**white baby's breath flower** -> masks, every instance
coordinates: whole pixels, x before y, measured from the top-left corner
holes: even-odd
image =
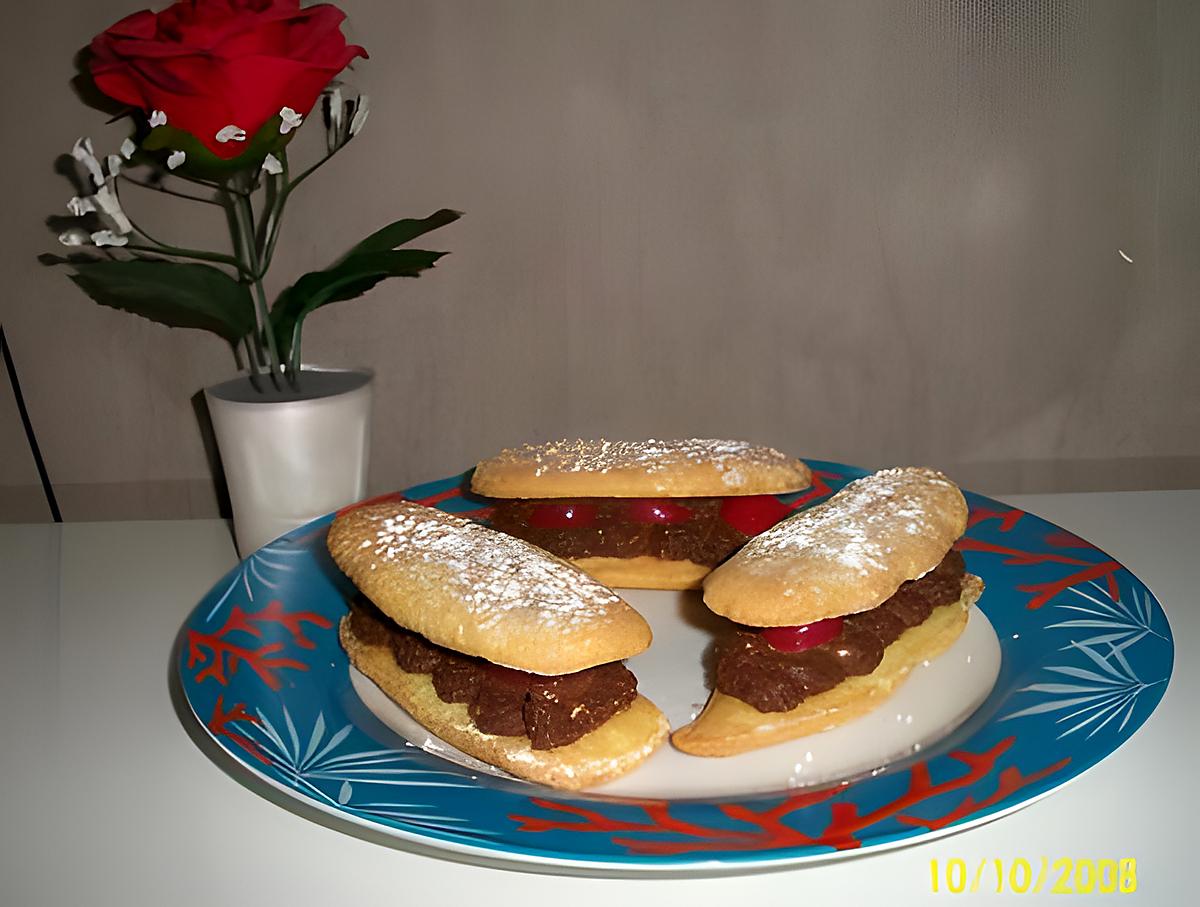
[[[101,212],[111,219],[114,229],[122,235],[132,231],[132,224],[122,210],[117,194],[106,184],[100,188],[94,197],[95,202]]]
[[[104,184],[105,178],[99,162],[96,158],[90,138],[84,137],[77,140],[71,152],[73,158],[85,166],[96,186]]]
[[[343,145],[345,141],[344,129],[345,113],[345,105],[340,87],[335,84],[326,88],[323,93],[322,98],[323,111],[326,128],[326,140],[327,150],[331,154]]]
[[[81,217],[90,213],[100,213],[107,219],[107,223],[116,234],[125,234],[132,231],[132,224],[122,210],[115,188],[116,181],[124,162],[120,155],[112,154],[105,156],[109,173],[105,175],[90,140],[83,138],[76,142],[72,150],[72,157],[85,166],[97,188],[95,194],[88,196],[76,196],[69,200],[67,207],[75,217]]]
[[[182,165],[186,159],[186,153],[181,150],[175,150],[167,157],[167,165],[168,169],[173,170]]]
[[[269,153],[264,158],[261,169],[269,174],[276,175],[282,173],[282,165],[280,161]]]
[[[304,118],[290,107],[284,106],[279,113],[281,120],[279,130],[280,134],[285,135],[302,124]]]
[[[363,94],[358,96],[355,111],[350,123],[349,130],[349,135],[352,137],[357,135],[361,130],[366,121],[369,114],[369,100],[367,95]]]
[[[113,246],[119,247],[128,244],[128,237],[107,230],[92,233],[90,238],[97,247]]]
[[[232,123],[224,127],[216,133],[215,138],[218,143],[226,143],[230,141],[235,141],[242,142],[246,140],[246,131]]]
[[[130,159],[137,150],[137,144],[127,137],[122,143],[120,147],[120,153],[126,160]]]
[[[167,117],[164,111],[160,110],[153,110],[149,119],[149,124],[152,128],[164,125],[167,123]]]
[[[77,196],[70,199],[66,206],[73,216],[80,217],[97,210],[93,197],[81,197]]]
[[[340,87],[335,85],[324,92],[324,102],[326,106],[327,120],[330,132],[336,136],[340,133],[344,115],[343,98]]]
[[[58,241],[65,246],[72,247],[80,246],[90,242],[90,237],[87,231],[79,227],[73,227],[59,234]]]
[[[96,188],[95,194],[72,197],[66,205],[73,216],[80,217],[90,214],[100,214],[105,228],[92,234],[90,239],[98,245],[125,245],[124,235],[133,232],[133,225],[122,209],[116,188],[116,183],[125,162],[121,155],[111,153],[104,158],[108,171],[106,176],[89,138],[80,138],[72,148],[72,157],[86,167]],[[87,231],[81,227],[74,227],[59,235],[59,240],[65,245],[81,245],[89,241]]]

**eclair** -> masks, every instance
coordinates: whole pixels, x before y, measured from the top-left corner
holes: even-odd
[[[476,465],[471,482],[472,492],[496,500],[490,520],[491,527],[529,542],[570,561],[609,586],[657,589],[697,589],[709,571],[744,544],[791,512],[773,496],[808,488],[812,476],[806,464],[777,450],[740,441],[702,440],[650,441],[564,440],[509,449]]]
[[[741,625],[718,645],[714,689],[700,716],[671,736],[679,750],[702,756],[726,756],[831,729],[878,707],[916,667],[946,650],[965,629],[970,608],[983,592],[982,580],[966,572],[961,554],[952,547],[966,528],[967,504],[955,483],[932,469],[910,467],[884,470],[852,482],[825,502],[781,523],[752,540],[704,580],[704,601],[711,610]]]
[[[616,594],[575,567],[523,541],[449,514],[405,501],[365,505],[339,515],[328,532],[328,548],[335,562],[362,593],[340,625],[340,640],[352,664],[431,733],[460,750],[520,778],[563,789],[580,789],[611,780],[637,767],[665,740],[669,728],[663,713],[637,691],[637,679],[620,661],[646,650],[652,638],[647,622]]]

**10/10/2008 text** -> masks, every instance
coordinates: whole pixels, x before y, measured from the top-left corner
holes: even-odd
[[[1044,856],[1039,859],[1014,858],[1010,860],[982,858],[972,872],[964,859],[930,860],[931,892],[970,893],[989,890],[998,893],[1007,891],[1018,894],[1048,892],[1054,894],[1127,894],[1137,891],[1136,858],[1100,859],[1061,857],[1053,860]]]

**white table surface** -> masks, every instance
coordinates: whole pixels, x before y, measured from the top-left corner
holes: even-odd
[[[0,780],[0,905],[150,904],[154,905],[291,904],[569,903],[573,907],[639,903],[760,904],[888,903],[961,902],[971,896],[930,891],[930,859],[962,858],[972,867],[982,859],[1137,858],[1139,888],[1134,895],[1080,895],[1073,902],[1118,898],[1127,903],[1183,904],[1194,896],[1191,833],[1198,803],[1195,763],[1200,674],[1192,660],[1200,642],[1200,607],[1193,578],[1200,563],[1200,491],[1011,496],[1009,502],[1060,524],[1110,552],[1150,586],[1168,613],[1177,647],[1174,674],[1162,705],[1132,740],[1073,784],[1020,812],[979,828],[922,845],[792,870],[720,878],[572,878],[459,863],[400,848],[375,835],[326,826],[269,800],[222,770],[197,746],[177,715],[168,687],[172,641],[197,599],[237,560],[226,525],[218,520],[0,526],[0,571],[4,627],[0,635]],[[975,898],[1062,901],[1007,892]]]

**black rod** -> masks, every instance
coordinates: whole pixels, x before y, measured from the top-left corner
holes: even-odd
[[[61,523],[62,519],[58,504],[41,453],[23,397],[15,366],[3,327],[0,324],[0,349],[27,439],[40,479],[47,502],[54,522]]]

